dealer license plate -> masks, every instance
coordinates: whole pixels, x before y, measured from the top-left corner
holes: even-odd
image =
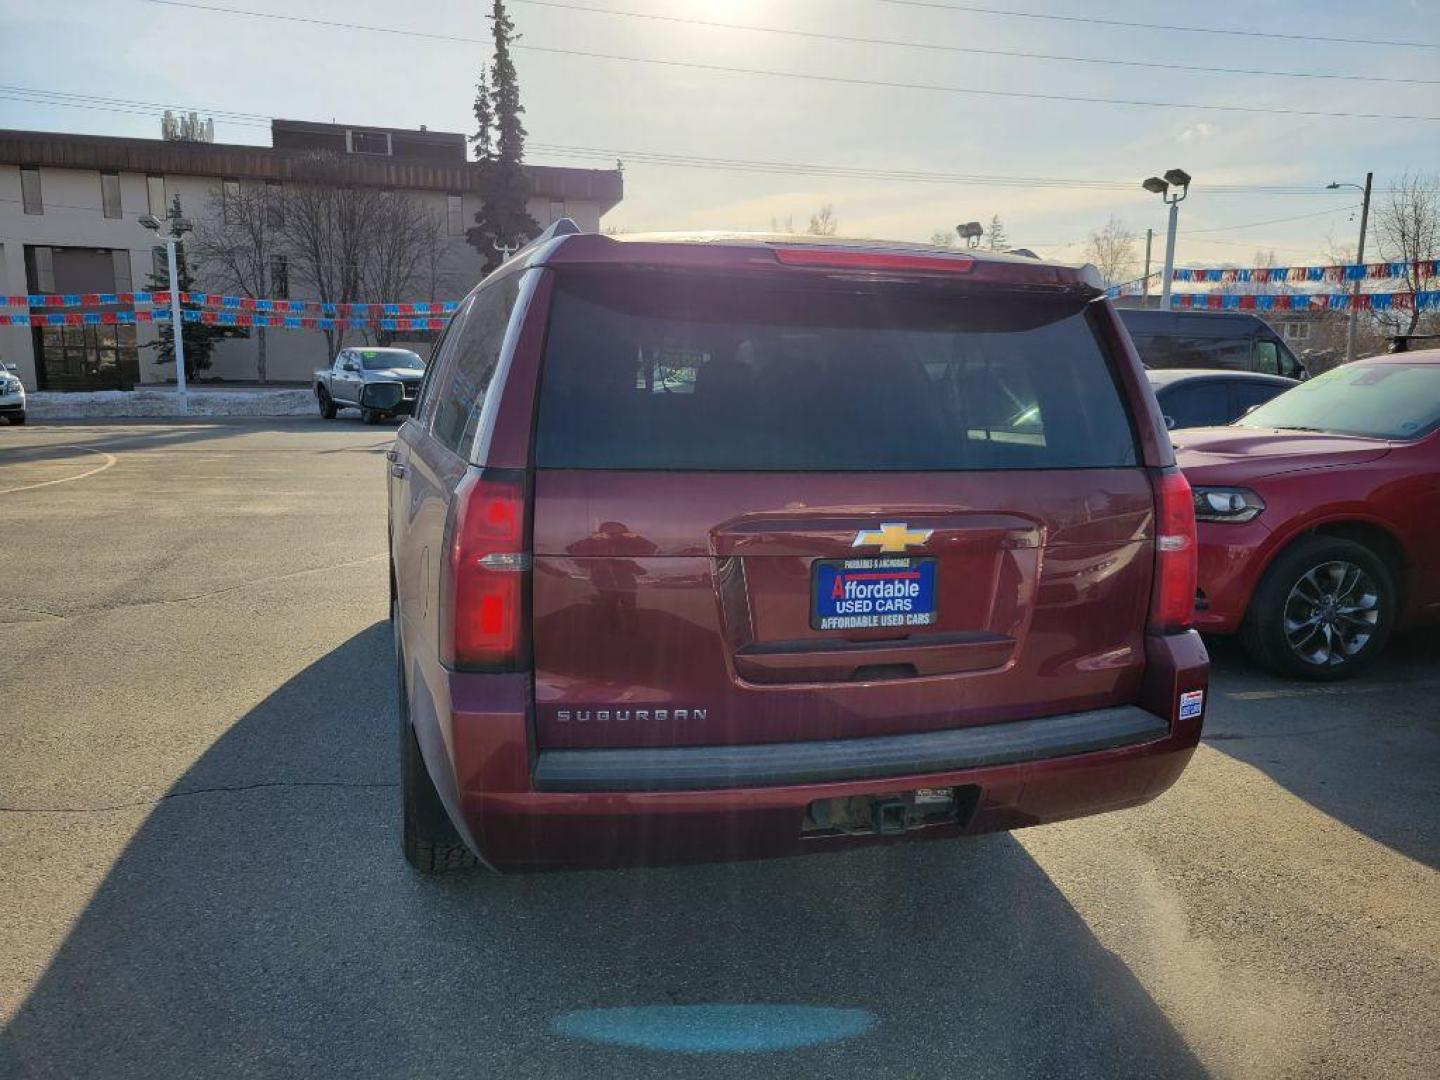
[[[812,570],[811,627],[817,630],[838,630],[927,626],[936,622],[936,598],[937,562],[934,558],[887,557],[880,556],[837,560],[816,560]]]

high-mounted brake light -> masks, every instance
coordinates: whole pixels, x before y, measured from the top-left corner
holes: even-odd
[[[966,273],[974,270],[975,260],[967,256],[948,256],[867,250],[854,250],[798,247],[776,247],[773,251],[778,262],[789,266],[856,270],[861,271],[892,271],[946,273]]]
[[[523,655],[525,584],[530,561],[525,535],[525,491],[523,474],[501,478],[483,474],[470,474],[457,488],[447,535],[440,601],[440,650],[442,662],[451,667],[492,670],[517,664]]]
[[[1196,525],[1192,492],[1188,482],[1179,469],[1171,468],[1158,474],[1156,485],[1156,546],[1155,573],[1150,616],[1150,630],[1157,633],[1173,633],[1188,629],[1193,625],[1198,561]]]

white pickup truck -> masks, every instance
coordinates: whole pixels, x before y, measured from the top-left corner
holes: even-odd
[[[413,408],[424,373],[424,363],[416,353],[407,349],[380,347],[353,347],[341,350],[330,366],[314,371],[314,389],[320,414],[324,419],[333,419],[340,408],[359,408],[363,423],[374,424],[383,418],[409,414]]]

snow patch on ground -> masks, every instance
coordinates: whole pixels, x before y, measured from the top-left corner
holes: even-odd
[[[313,392],[308,389],[256,389],[238,390],[201,389],[188,393],[188,412],[182,415],[178,394],[172,389],[115,390],[67,393],[38,392],[27,394],[27,411],[32,420],[111,417],[235,416],[288,416],[315,415],[316,409]]]

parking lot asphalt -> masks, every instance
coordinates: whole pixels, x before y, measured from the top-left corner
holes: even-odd
[[[572,1076],[997,1077],[1241,1076],[1432,1077],[1440,1074],[1440,633],[1410,634],[1362,681],[1331,687],[1278,681],[1219,644],[1205,741],[1177,786],[1152,805],[1012,834],[749,864],[426,880],[410,872],[399,854],[392,674],[386,613],[383,453],[394,432],[348,420],[40,425],[0,431],[0,1077]],[[849,1028],[781,1052],[688,1055],[592,1042],[575,1011],[624,1006],[692,1006],[674,1015],[703,1026],[709,1006],[769,1006],[743,1015],[742,1028],[824,1026],[787,1005],[843,1009]],[[601,1014],[617,1031],[637,1014]]]

